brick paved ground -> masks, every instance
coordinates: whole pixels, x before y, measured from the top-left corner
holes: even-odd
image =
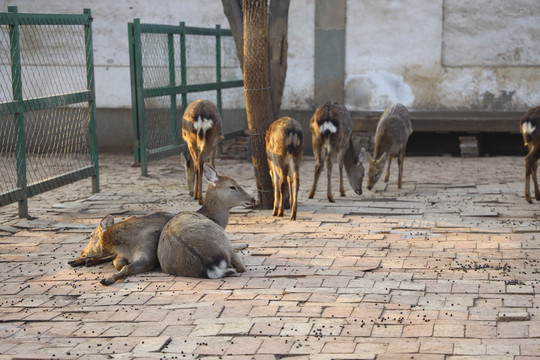
[[[395,167],[385,192],[379,183],[375,192],[356,196],[347,184],[348,198],[337,197],[337,168],[334,172],[336,203],[326,202],[324,174],[314,200],[307,199],[314,166],[313,157],[303,159],[298,221],[272,217],[270,211],[235,210],[226,232],[233,242],[248,242],[251,246],[241,254],[249,270],[245,274],[220,280],[207,280],[169,276],[158,270],[132,277],[106,288],[98,280],[114,272],[110,263],[91,268],[72,269],[66,262],[79,254],[100,218],[109,212],[121,217],[158,209],[177,211],[199,207],[188,197],[178,156],[152,165],[149,178],[140,178],[139,169],[130,167],[130,156],[101,155],[101,193],[92,196],[88,179],[29,200],[32,220],[17,219],[15,204],[0,209],[0,358],[68,358],[279,359],[396,359],[455,360],[478,359],[495,360],[539,358],[540,351],[540,298],[536,296],[540,253],[538,222],[540,204],[527,204],[523,198],[523,159],[515,157],[481,158],[419,157],[406,159],[403,190],[397,190]],[[256,193],[250,164],[223,160],[217,162],[217,169],[238,179],[250,193]]]

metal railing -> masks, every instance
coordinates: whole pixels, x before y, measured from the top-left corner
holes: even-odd
[[[29,14],[18,13],[16,7],[8,7],[8,13],[0,13],[0,206],[18,202],[20,217],[28,217],[28,198],[59,187],[88,177],[92,177],[92,192],[99,192],[99,173],[95,131],[95,93],[91,12],[87,8],[81,15]]]
[[[135,163],[140,164],[142,176],[148,176],[148,162],[161,159],[185,150],[185,144],[182,144],[180,133],[181,125],[181,116],[187,105],[190,97],[214,99],[217,107],[222,113],[224,90],[238,89],[242,93],[230,98],[243,98],[243,82],[239,62],[236,55],[232,33],[229,29],[221,29],[219,25],[214,28],[187,27],[182,21],[179,26],[152,24],[141,24],[139,19],[135,19],[133,23],[128,24],[130,51],[130,59]],[[240,122],[223,118],[223,131],[225,136],[247,128],[246,121]]]

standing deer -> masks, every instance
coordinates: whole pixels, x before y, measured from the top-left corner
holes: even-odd
[[[114,265],[119,272],[106,279],[101,280],[102,284],[109,285],[122,278],[127,276],[149,271],[159,266],[157,252],[160,234],[167,222],[173,218],[176,214],[160,211],[141,216],[133,216],[114,224],[114,218],[110,215],[106,216],[91,235],[89,243],[81,254],[81,258],[68,262],[72,266],[90,266],[109,261],[115,258]],[[209,182],[207,193],[203,205],[196,213],[213,222],[222,228],[226,228],[229,218],[229,210],[236,206],[252,207],[254,200],[231,178],[217,173],[210,165],[204,164],[204,173]],[[238,248],[245,247],[241,244]]]
[[[283,117],[273,122],[267,131],[265,139],[267,158],[273,183],[274,195],[273,216],[283,216],[286,199],[287,186],[289,190],[289,198],[291,202],[291,220],[296,220],[297,210],[297,201],[299,186],[299,170],[303,147],[303,132],[300,123],[295,119],[288,117]]]
[[[535,195],[536,200],[540,200],[540,191],[537,180],[537,162],[540,157],[540,105],[527,110],[520,122],[521,132],[524,140],[524,144],[528,147],[529,152],[525,157],[525,198],[530,204],[532,201],[530,191],[530,177],[532,176]]]
[[[340,185],[340,195],[345,197],[345,192],[343,182],[343,167],[345,167],[346,173],[349,181],[356,194],[362,195],[362,183],[364,175],[364,168],[362,164],[366,155],[366,150],[362,148],[357,158],[353,148],[351,136],[352,132],[352,120],[350,114],[344,105],[334,102],[327,101],[317,109],[311,119],[311,126],[313,150],[316,162],[313,185],[308,197],[310,199],[314,197],[318,181],[326,159],[327,173],[327,197],[330,202],[334,202],[334,198],[332,194],[331,185],[332,159],[337,156],[339,169]]]
[[[408,139],[412,132],[412,128],[408,111],[402,104],[396,103],[388,106],[383,113],[378,123],[375,134],[375,145],[373,157],[368,155],[369,163],[367,187],[369,191],[374,186],[381,176],[386,161],[388,160],[388,166],[384,181],[388,183],[390,172],[390,165],[394,156],[398,156],[398,188],[402,189],[403,163],[406,152],[406,146]]]
[[[234,250],[245,246],[233,246],[223,231],[228,222],[229,214],[229,209],[240,204],[249,207],[255,202],[240,186],[230,178],[219,174],[206,163],[204,169],[206,178],[210,182],[203,207],[196,212],[181,212],[165,225],[160,235],[157,254],[162,270],[168,274],[192,277],[209,278],[220,278],[238,272],[244,272],[246,269],[241,259]]]
[[[199,205],[203,203],[202,186],[202,182],[203,164],[211,159],[212,167],[217,144],[222,138],[222,122],[220,113],[214,104],[209,101],[200,99],[193,102],[188,105],[183,115],[182,126],[182,136],[188,147],[192,162],[190,166],[194,169],[193,185],[190,184],[190,173],[186,172],[190,189],[190,195],[199,201]]]

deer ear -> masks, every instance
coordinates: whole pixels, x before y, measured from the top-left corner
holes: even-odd
[[[218,180],[218,174],[216,170],[210,165],[208,163],[204,163],[203,168],[204,173],[205,177],[210,183],[215,184]]]
[[[366,151],[364,147],[362,147],[358,156],[358,164],[361,164],[366,158]]]
[[[106,230],[111,227],[114,223],[114,219],[112,215],[107,215],[107,216],[103,218],[100,222],[100,227],[101,225],[102,230]]]

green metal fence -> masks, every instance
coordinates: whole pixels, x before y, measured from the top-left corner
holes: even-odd
[[[187,27],[182,21],[179,26],[152,24],[141,24],[139,19],[135,19],[133,23],[128,24],[130,56],[135,163],[141,165],[141,175],[148,176],[148,162],[161,159],[185,150],[181,138],[181,117],[188,103],[199,98],[214,101],[221,113],[224,101],[241,108],[244,104],[233,104],[238,99],[243,99],[243,84],[242,75],[231,31],[227,29],[221,29],[219,25],[214,28]],[[237,133],[247,127],[245,120],[229,119],[223,116],[223,135]]]
[[[95,94],[91,12],[87,8],[79,15],[35,14],[19,14],[16,7],[9,7],[7,13],[0,13],[0,206],[19,202],[19,216],[28,217],[28,198],[56,188],[88,177],[92,177],[92,192],[99,192],[99,178],[94,116],[95,112]]]

